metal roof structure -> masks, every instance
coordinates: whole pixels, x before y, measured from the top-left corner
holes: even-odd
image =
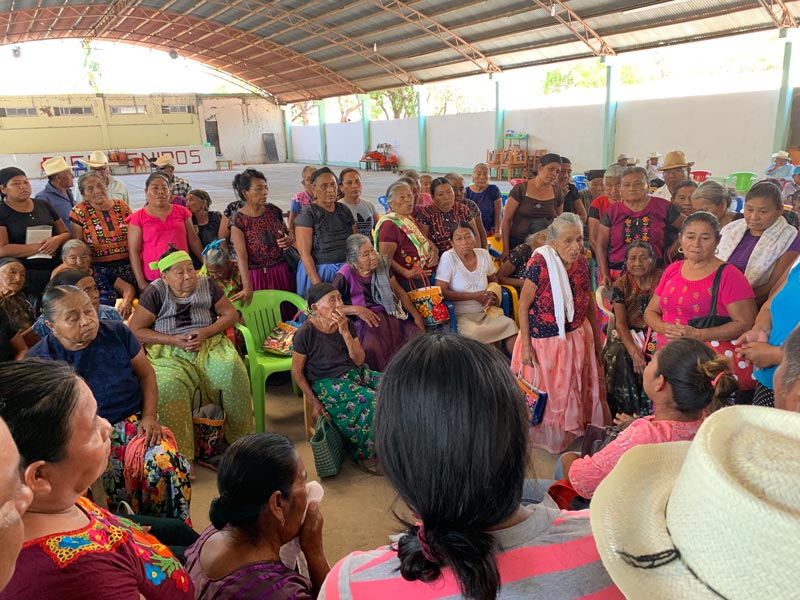
[[[286,103],[353,94],[567,60],[606,55],[768,29],[798,26],[800,0],[247,0],[1,0],[0,5],[0,32],[2,45],[61,38],[115,41],[171,51],[234,75]]]

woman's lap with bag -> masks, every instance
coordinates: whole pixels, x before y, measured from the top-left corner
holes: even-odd
[[[113,425],[110,435],[111,450],[108,465],[102,476],[103,486],[106,492],[108,506],[114,508],[122,501],[129,502],[135,513],[161,517],[173,518],[188,521],[190,517],[189,505],[191,496],[191,487],[189,479],[189,467],[186,458],[168,445],[166,441],[146,449],[143,463],[144,467],[139,489],[134,489],[131,495],[126,492],[125,479],[123,474],[125,453],[128,445],[138,434],[137,424],[139,420],[135,415]]]
[[[232,344],[224,335],[218,334],[204,341],[199,353],[191,353],[171,345],[153,344],[147,348],[148,358],[155,369],[159,393],[159,414],[162,422],[174,432],[181,452],[192,461],[195,455],[194,430],[192,420],[192,404],[196,388],[200,390],[201,406],[210,403],[223,405],[225,412],[225,434],[229,443],[254,432],[253,408],[249,380],[245,367]]]
[[[313,391],[331,417],[332,422],[339,428],[345,443],[345,449],[354,461],[370,459],[374,455],[373,424],[375,401],[375,393],[382,375],[363,366],[352,368],[341,376],[317,380],[311,384]]]

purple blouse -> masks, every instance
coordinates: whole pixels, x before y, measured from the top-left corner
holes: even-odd
[[[206,576],[200,563],[200,553],[205,542],[217,531],[213,526],[209,526],[195,543],[187,549],[185,554],[186,562],[186,571],[195,584],[196,600],[313,600],[313,595],[310,581],[284,565],[280,562],[270,561],[249,564],[223,577],[212,579]]]
[[[728,258],[727,262],[737,267],[740,271],[744,273],[746,269],[753,251],[761,237],[750,235],[749,229],[744,235],[739,243]],[[785,252],[800,252],[800,234],[798,234],[790,245]]]

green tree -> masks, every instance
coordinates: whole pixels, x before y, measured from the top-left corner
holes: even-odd
[[[94,93],[102,93],[98,82],[101,76],[101,72],[99,63],[94,58],[92,54],[93,50],[89,39],[84,39],[82,42],[82,46],[84,50],[84,61],[83,66],[86,71],[89,86],[91,87]]]
[[[375,92],[369,94],[372,101],[371,118],[375,119],[379,119],[383,116],[387,119],[396,119],[417,117],[418,113],[417,108],[416,93],[410,85],[405,87],[397,88]]]
[[[553,94],[576,88],[590,89],[604,87],[606,83],[606,66],[599,61],[581,62],[551,70],[547,72],[543,86],[543,94]],[[620,79],[623,84],[636,84],[644,81],[637,68],[629,65],[621,65],[620,70]]]

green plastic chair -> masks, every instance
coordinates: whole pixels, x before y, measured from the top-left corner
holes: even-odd
[[[294,293],[276,290],[262,290],[254,292],[251,303],[247,307],[236,301],[235,306],[241,314],[245,324],[236,323],[235,327],[244,337],[247,353],[245,360],[249,371],[255,416],[256,432],[265,432],[265,387],[267,378],[273,373],[291,371],[292,357],[283,357],[267,353],[262,348],[265,338],[275,327],[278,322],[282,321],[280,306],[283,301],[294,305],[298,310],[307,310],[307,303],[303,298]]]
[[[736,172],[728,175],[725,180],[725,185],[731,185],[736,189],[739,194],[744,195],[748,192],[757,178],[756,173],[746,172]]]

